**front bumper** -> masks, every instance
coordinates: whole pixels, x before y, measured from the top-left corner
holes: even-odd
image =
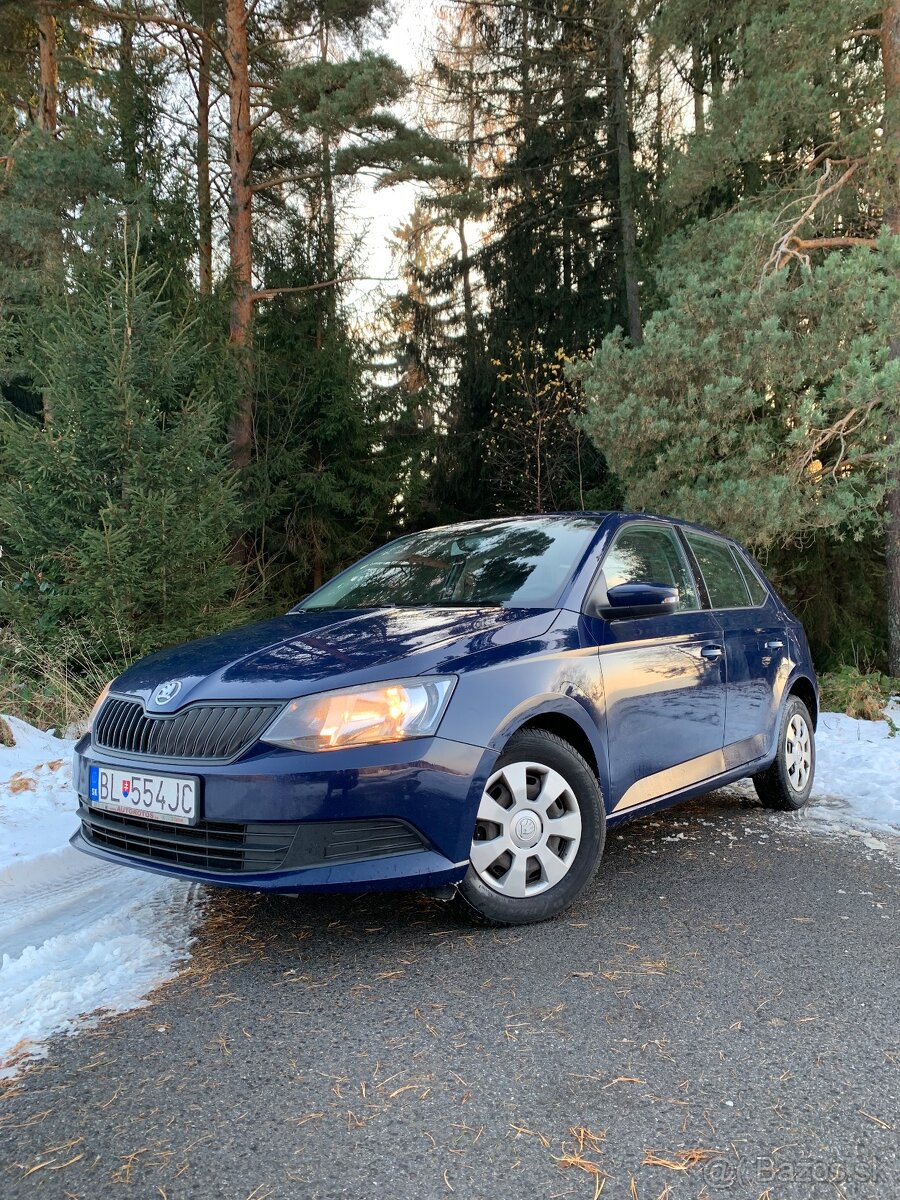
[[[318,754],[289,751],[260,744],[235,763],[198,766],[182,760],[132,760],[95,748],[87,737],[75,748],[74,781],[81,803],[82,826],[71,841],[76,848],[110,862],[221,885],[278,892],[395,890],[439,887],[459,881],[465,875],[479,798],[496,756],[483,748],[437,738]],[[87,805],[88,771],[92,764],[170,775],[192,775],[200,778],[201,820],[197,826],[183,827],[108,814]]]

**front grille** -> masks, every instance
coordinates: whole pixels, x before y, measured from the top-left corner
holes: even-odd
[[[140,701],[110,696],[105,702],[94,724],[92,740],[96,747],[148,758],[183,759],[198,761],[230,761],[255,742],[279,710],[279,704],[259,705],[234,704],[192,705],[173,715],[148,714]]]
[[[153,862],[182,865],[222,873],[254,873],[365,860],[418,851],[427,847],[415,828],[399,819],[315,822],[238,823],[202,821],[193,826],[179,826],[110,813],[82,804],[79,810],[83,835],[90,844]]]

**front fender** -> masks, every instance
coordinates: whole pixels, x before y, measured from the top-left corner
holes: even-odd
[[[447,665],[459,678],[440,730],[442,736],[484,748],[479,778],[482,782],[492,772],[496,759],[513,734],[524,725],[542,717],[553,731],[565,736],[566,724],[585,748],[591,748],[605,796],[609,795],[605,702],[597,647],[582,636],[579,614],[562,610],[551,628],[541,635],[502,648],[492,647],[489,653]]]

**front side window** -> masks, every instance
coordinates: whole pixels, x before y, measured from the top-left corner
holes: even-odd
[[[623,583],[643,583],[677,587],[679,595],[678,611],[699,609],[699,602],[694,583],[683,553],[673,532],[665,527],[627,527],[616,539],[603,563],[604,578],[607,589]]]
[[[329,582],[296,607],[300,610],[443,606],[497,606],[542,608],[553,607],[598,529],[598,521],[580,517],[548,519],[540,517],[505,521],[501,520],[425,531],[407,536],[387,545]]]
[[[738,608],[750,606],[750,597],[743,577],[727,544],[717,539],[685,530],[686,539],[697,561],[708,592],[712,608]]]

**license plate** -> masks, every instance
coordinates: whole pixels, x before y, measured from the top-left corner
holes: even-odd
[[[178,778],[132,771],[125,771],[92,765],[89,771],[89,802],[94,807],[124,815],[184,825],[194,824],[198,818],[198,780],[194,778]]]

